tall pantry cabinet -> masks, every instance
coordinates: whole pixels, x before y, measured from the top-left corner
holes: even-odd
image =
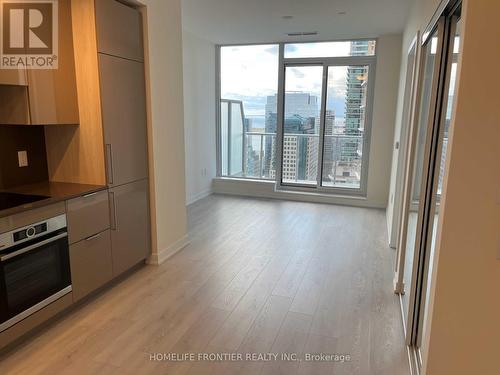
[[[109,191],[113,269],[113,277],[120,274],[146,258],[150,252],[150,242],[148,182],[147,123],[145,92],[145,78],[142,27],[142,18],[138,10],[115,0],[95,0],[95,7],[99,76],[106,165],[106,178]]]

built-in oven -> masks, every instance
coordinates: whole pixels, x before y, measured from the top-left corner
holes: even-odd
[[[48,305],[71,291],[71,281],[67,227],[65,214],[30,225],[0,235],[0,332],[5,330]]]

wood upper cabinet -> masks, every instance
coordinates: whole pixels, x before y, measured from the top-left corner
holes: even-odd
[[[31,69],[27,72],[28,80],[29,102],[31,120],[31,124],[36,125],[67,124],[78,124],[79,120],[73,43],[71,4],[71,0],[59,0],[58,5],[58,68],[49,70]]]
[[[143,63],[116,57],[99,53],[99,62],[102,114],[107,163],[107,181],[109,186],[116,186],[146,178],[148,174],[147,139],[147,126],[145,92],[144,67]]]
[[[25,125],[30,123],[29,103],[27,86],[15,85],[4,85],[0,84],[0,124],[5,125]]]
[[[97,32],[98,52],[133,60],[140,61],[144,60],[143,51],[142,19],[139,11],[115,0],[95,0],[96,14],[96,24]]]
[[[79,124],[78,101],[76,83],[75,64],[72,27],[71,0],[58,0],[58,44],[57,57],[58,65],[56,69],[40,69],[14,70],[0,69],[0,97],[2,104],[0,111],[0,124],[17,125]]]
[[[28,84],[26,72],[24,69],[0,69],[0,85],[14,85],[27,86]]]

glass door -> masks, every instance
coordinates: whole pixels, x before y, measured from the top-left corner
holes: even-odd
[[[320,136],[323,89],[323,65],[306,65],[302,66],[288,65],[285,69],[285,86],[282,147],[282,164],[281,175],[282,183],[290,185],[317,185],[318,179],[318,158],[320,146]]]
[[[322,192],[341,191],[345,193],[364,193],[367,172],[369,141],[369,123],[368,119],[371,109],[370,95],[372,90],[373,58],[366,59],[361,63],[350,58],[332,58],[330,59],[303,59],[315,61],[310,63],[285,63],[284,67],[282,99],[283,103],[280,115],[281,143],[281,173],[280,186],[291,187],[304,190]]]
[[[434,117],[435,106],[430,104],[436,102],[436,92],[438,87],[439,65],[440,54],[437,46],[441,44],[444,25],[441,21],[433,31],[422,48],[423,68],[420,80],[420,104],[418,118],[413,135],[413,151],[411,167],[411,177],[408,181],[408,191],[405,222],[406,228],[404,240],[400,245],[404,247],[405,258],[403,280],[403,289],[402,299],[404,319],[407,332],[411,332],[413,309],[411,302],[416,292],[414,277],[417,271],[419,254],[417,250],[419,243],[419,232],[421,231],[423,214],[423,200],[421,196],[421,189],[425,179],[424,161],[428,155],[426,147],[429,136],[429,123]]]
[[[321,186],[334,188],[361,189],[362,173],[366,171],[362,162],[365,149],[364,139],[366,117],[368,108],[367,103],[368,86],[370,71],[370,65],[340,65],[336,66],[328,66],[326,106],[324,128],[324,144],[323,149]]]
[[[406,341],[410,349],[413,369],[419,369],[422,364],[423,337],[428,324],[427,319],[431,290],[437,229],[439,222],[440,203],[445,173],[448,135],[452,117],[460,38],[460,2],[450,2],[442,15],[423,37],[422,44],[421,65],[419,83],[419,93],[416,105],[419,109],[412,131],[410,146],[409,173],[406,178],[403,226],[399,243],[400,249],[400,263],[403,263],[403,287],[401,299],[403,316],[406,327]]]
[[[432,175],[429,182],[429,188],[431,192],[428,223],[426,228],[427,234],[425,246],[426,251],[424,259],[424,268],[422,278],[421,304],[420,305],[417,330],[417,347],[423,349],[423,343],[422,339],[425,333],[428,321],[427,318],[432,281],[432,274],[434,261],[437,230],[439,222],[440,213],[441,197],[446,164],[448,139],[453,110],[458,62],[458,56],[460,49],[460,35],[461,27],[460,8],[451,18],[449,26],[450,37],[448,43],[446,60],[445,83],[442,106],[441,111],[436,130],[437,138],[434,148],[435,157]]]

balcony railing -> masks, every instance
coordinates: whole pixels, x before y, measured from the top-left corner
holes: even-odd
[[[334,135],[325,135],[325,142],[323,146],[323,184],[327,186],[352,186],[359,185],[363,135],[352,135],[336,134]],[[288,133],[284,135],[283,150],[283,166],[282,177],[285,182],[308,183],[316,183],[318,170],[318,160],[319,134],[292,134]],[[242,177],[272,180],[276,178],[276,133],[244,132],[244,161],[243,173],[238,175]]]
[[[359,187],[361,170],[363,135],[362,129],[355,134],[335,134],[325,135],[323,147],[323,161],[322,168],[318,168],[319,160],[320,136],[317,134],[285,133],[283,140],[282,177],[283,181],[289,183],[317,183],[319,170],[322,169],[322,186]],[[276,134],[269,132],[253,132],[246,131],[246,125],[242,102],[233,100],[221,100],[221,149],[222,175],[226,176],[272,180],[276,180],[277,159]]]

